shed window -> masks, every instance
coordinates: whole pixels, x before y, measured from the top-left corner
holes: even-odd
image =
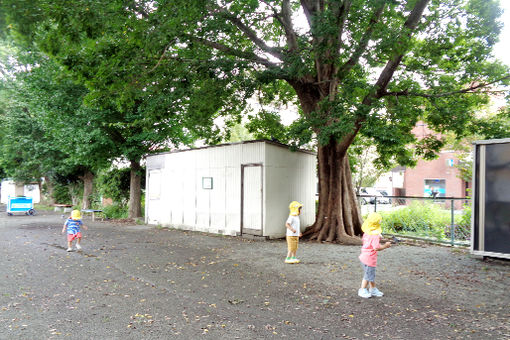
[[[211,177],[202,177],[202,188],[205,189],[213,189],[213,178]]]

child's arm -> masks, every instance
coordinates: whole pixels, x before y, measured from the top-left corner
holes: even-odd
[[[61,234],[62,233],[63,234],[66,230],[67,228],[66,223],[64,223],[62,230]]]
[[[381,251],[390,247],[391,247],[391,243],[390,242],[386,242],[386,243],[379,247],[374,250],[378,251]]]
[[[88,227],[86,225],[82,224],[82,227],[86,230],[88,230]]]
[[[286,223],[286,228],[290,230],[290,231],[294,233],[297,231],[293,228],[292,227],[289,223]]]

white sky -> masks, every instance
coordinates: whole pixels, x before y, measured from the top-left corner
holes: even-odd
[[[500,6],[504,11],[503,16],[502,14],[501,21],[505,24],[500,34],[500,40],[494,49],[495,56],[500,60],[504,62],[506,65],[510,66],[510,0],[500,0]]]

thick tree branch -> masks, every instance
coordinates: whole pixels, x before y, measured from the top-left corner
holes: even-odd
[[[358,62],[360,58],[366,50],[367,47],[375,28],[376,23],[378,22],[383,12],[385,7],[386,1],[382,0],[378,4],[371,18],[368,26],[357,47],[353,53],[351,57],[340,69],[339,73],[339,77],[341,77],[349,72]]]
[[[334,13],[338,18],[337,26],[338,28],[338,33],[337,44],[339,49],[339,51],[342,45],[342,38],[343,32],[345,25],[345,23],[347,19],[351,5],[351,1],[347,0],[344,0],[342,4],[338,9],[338,13]]]
[[[272,67],[276,68],[277,66],[276,64],[251,52],[240,51],[219,43],[211,41],[201,38],[193,36],[189,36],[187,37],[206,46],[208,46],[217,50],[225,53],[229,55],[241,58],[250,61],[263,65],[267,67]]]
[[[369,107],[373,102],[375,100],[381,97],[384,93],[394,73],[400,64],[405,52],[401,53],[395,54],[387,63],[374,86],[374,91],[369,94],[363,99],[362,104]],[[410,32],[416,28],[430,0],[418,0],[415,5],[404,25],[403,31],[410,31],[406,34],[409,39],[411,34]],[[403,44],[402,40],[399,44]]]
[[[316,11],[316,4],[317,0],[301,0],[301,5],[310,28],[312,28],[313,24],[313,20],[312,19]]]
[[[392,92],[383,91],[382,96],[412,96],[428,98],[436,98],[445,97],[457,94],[474,93],[500,93],[505,91],[498,90],[490,91],[492,90],[486,91],[476,91],[477,89],[481,89],[489,86],[499,82],[506,79],[510,79],[510,75],[506,76],[498,79],[491,82],[474,85],[466,88],[455,91],[444,92],[442,93],[430,94],[418,92],[410,92],[407,90]]]
[[[282,14],[281,23],[285,31],[288,46],[290,51],[296,51],[298,48],[297,39],[297,35],[294,29],[291,17],[291,13],[290,2],[289,0],[284,0],[282,4]]]
[[[288,44],[289,51],[295,51],[298,49],[297,38],[297,33],[295,32],[291,18],[291,13],[289,0],[284,0],[282,5],[282,9],[281,13],[277,11],[277,9],[272,5],[270,1],[259,0],[264,3],[271,9],[273,13],[272,17],[278,20],[284,29],[287,41],[287,46]]]
[[[278,20],[284,29],[287,41],[287,44],[289,48],[289,51],[294,51],[298,49],[297,40],[297,34],[294,29],[291,18],[291,13],[289,0],[284,0],[282,5],[282,9],[281,13],[277,11],[277,9],[272,5],[270,1],[262,0],[260,1],[264,3],[274,12],[272,16]]]
[[[223,8],[218,8],[217,13],[221,14],[223,17],[232,23],[249,39],[257,46],[263,51],[270,54],[274,57],[278,59],[283,61],[283,57],[284,57],[280,48],[271,47],[266,44],[263,40],[258,37],[256,32],[246,25],[237,17],[233,15]]]
[[[398,67],[405,53],[401,53],[396,55],[390,60],[389,60],[384,69],[381,73],[379,78],[375,85],[377,99],[385,91],[394,73]],[[422,16],[425,9],[430,1],[431,0],[418,0],[415,5],[408,18],[404,24],[404,30],[412,31],[416,28]],[[408,38],[410,38],[410,31],[407,35]]]
[[[365,96],[365,97],[362,101],[362,109],[364,110],[372,105],[373,102],[382,96],[385,92],[390,80],[392,79],[394,73],[400,64],[404,54],[400,53],[401,54],[395,54],[387,63],[374,86],[374,90]],[[410,37],[410,32],[417,27],[421,17],[430,0],[418,0],[415,5],[404,25],[404,30],[408,30],[409,32],[406,36]],[[360,115],[355,122],[356,129],[355,134],[359,131],[364,120],[364,115]]]

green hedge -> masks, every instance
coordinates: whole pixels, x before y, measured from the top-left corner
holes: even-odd
[[[102,209],[105,216],[106,217],[112,219],[123,219],[128,217],[128,207],[125,205],[118,203],[114,203],[114,204],[107,206],[106,206]]]
[[[416,201],[408,205],[396,210],[384,212],[379,212],[383,218],[382,223],[383,233],[390,233],[406,234],[418,236],[434,237],[439,240],[445,238],[445,231],[448,230],[451,223],[451,211],[443,209],[438,205],[430,202],[422,202]]]

